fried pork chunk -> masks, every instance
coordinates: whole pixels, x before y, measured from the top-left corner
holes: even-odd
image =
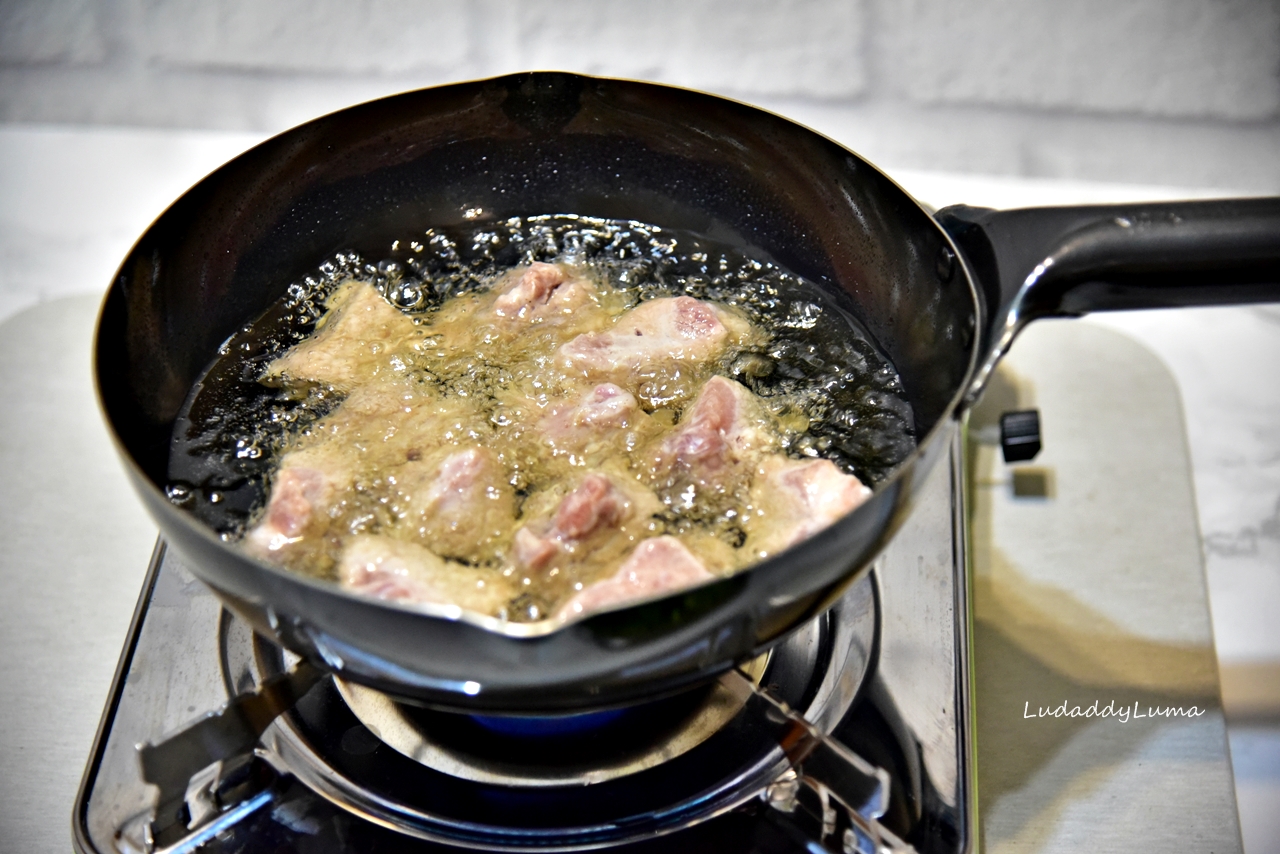
[[[662,536],[643,540],[613,575],[584,588],[570,599],[557,613],[557,619],[565,621],[616,605],[657,597],[693,587],[716,577],[674,536]]]
[[[607,556],[637,539],[637,530],[644,530],[644,520],[662,506],[652,494],[639,485],[598,473],[591,473],[582,478],[576,487],[562,498],[549,516],[535,518],[516,531],[512,544],[514,562],[525,569],[538,570],[562,560],[582,562]]]
[[[540,427],[548,440],[566,445],[586,443],[590,435],[612,429],[625,429],[635,420],[639,411],[636,398],[624,389],[612,383],[601,383],[570,403],[554,407],[541,420]]]
[[[858,478],[841,471],[827,459],[795,460],[780,456],[772,456],[765,459],[758,468],[751,489],[751,500],[755,513],[748,523],[749,533],[746,546],[756,557],[763,558],[797,543],[819,532],[863,503],[872,493]]]
[[[411,318],[388,303],[372,284],[353,281],[340,286],[328,300],[329,309],[313,334],[270,364],[262,378],[264,382],[277,385],[317,384],[347,390],[359,384],[406,374],[421,343],[421,332]]]
[[[590,282],[580,277],[571,277],[558,265],[536,262],[511,277],[512,283],[500,292],[493,304],[493,314],[505,320],[529,323],[541,323],[569,317],[590,303],[594,289]]]
[[[323,460],[325,467],[352,473],[366,484],[406,463],[423,459],[440,449],[469,447],[486,438],[474,429],[474,403],[464,398],[446,398],[434,393],[430,388],[412,381],[365,384],[354,390],[331,412],[308,427],[284,458],[286,462],[299,454]]]
[[[504,596],[501,589],[464,573],[425,547],[386,536],[364,534],[346,538],[338,565],[338,579],[343,586],[362,594],[405,604],[434,604],[449,605],[488,614],[501,608]]]
[[[268,503],[257,523],[246,533],[245,542],[254,553],[273,562],[279,562],[288,547],[309,538],[322,535],[330,522],[328,511],[342,492],[349,488],[353,478],[353,472],[334,456],[320,451],[290,453],[285,456],[275,477]]]
[[[559,347],[560,364],[570,375],[591,379],[606,379],[634,389],[650,406],[664,406],[681,402],[689,395],[688,376],[706,371],[734,340],[744,337],[750,328],[745,322],[727,310],[690,297],[651,299],[618,316],[610,328],[601,332],[585,332]]]
[[[538,442],[551,450],[553,456],[569,456],[595,466],[601,465],[609,459],[628,454],[658,434],[661,429],[640,407],[634,395],[614,383],[600,383],[562,401],[548,406],[536,422],[535,435]]]
[[[739,383],[720,376],[715,376],[708,380],[672,432],[661,441],[651,456],[652,479],[658,491],[679,505],[689,505],[711,493],[731,497],[737,485],[747,477],[756,460],[777,446],[776,429],[755,395]]]
[[[470,561],[493,560],[501,554],[495,543],[510,532],[515,513],[513,490],[506,481],[505,471],[491,450],[476,446],[449,453],[439,460],[412,460],[387,475],[393,510],[399,516],[394,526],[398,535],[421,542],[438,554]]]

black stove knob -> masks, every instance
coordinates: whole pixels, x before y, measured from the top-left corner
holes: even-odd
[[[1009,463],[1032,460],[1042,449],[1039,412],[1034,409],[1004,413],[1000,419],[1001,446],[1005,462]]]

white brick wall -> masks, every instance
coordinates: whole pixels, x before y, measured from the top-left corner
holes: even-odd
[[[264,2],[229,2],[225,0],[144,0],[140,7],[140,49],[165,67],[336,74],[369,73],[392,75],[428,71],[444,74],[469,59],[471,40],[467,17],[452,0],[359,0],[355,2],[315,2],[311,0],[268,0]]]
[[[883,3],[884,70],[892,86],[921,103],[989,104],[1164,116],[1211,117],[1248,120],[1274,118],[1280,110],[1280,4],[1240,0],[1112,0],[901,0]]]
[[[527,3],[519,5],[517,54],[528,68],[567,68],[606,75],[656,80],[710,91],[775,95],[803,95],[821,98],[848,98],[862,94],[866,83],[862,51],[864,28],[862,4],[853,0],[826,3],[821,0],[655,0],[632,4],[591,0],[563,0],[557,3]]]
[[[796,117],[852,146],[883,166],[1280,191],[1280,0],[632,0],[35,0],[0,0],[0,122],[91,123],[276,131],[321,113],[394,91],[533,68],[552,68],[655,80],[725,93]]]
[[[63,63],[75,65],[99,63],[107,57],[107,50],[97,9],[92,0],[48,0],[39,3],[4,0],[0,4],[0,65],[44,64]]]

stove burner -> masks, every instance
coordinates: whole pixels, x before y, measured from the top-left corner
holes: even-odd
[[[529,722],[513,716],[500,719],[508,732],[496,732],[468,715],[408,705],[363,686],[326,678],[266,732],[264,743],[289,773],[349,811],[430,841],[497,850],[572,850],[618,844],[681,828],[752,799],[789,766],[780,746],[746,707],[749,696],[726,680],[636,706],[590,713],[594,727],[567,732],[512,733]],[[877,611],[874,583],[869,575],[856,584],[835,607],[747,666],[751,678],[813,722],[833,726],[847,711],[869,668],[876,635]],[[254,685],[285,672],[292,657],[248,631],[240,621],[223,621],[223,669],[231,685]]]
[[[542,736],[558,736],[588,732],[612,723],[627,713],[621,708],[600,711],[554,716],[512,716],[469,715],[470,720],[489,730],[503,735],[535,737]],[[352,700],[347,696],[349,705]]]
[[[368,688],[339,680],[337,690],[360,721],[383,742],[404,755],[434,769],[462,779],[508,786],[545,786],[593,784],[642,771],[682,755],[716,733],[741,712],[744,702],[721,682],[641,705],[559,717],[485,716],[453,714],[404,704]],[[769,663],[767,654],[748,664],[746,670],[758,685]]]

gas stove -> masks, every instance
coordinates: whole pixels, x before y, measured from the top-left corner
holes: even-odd
[[[875,565],[832,609],[762,656],[703,688],[633,707],[554,718],[469,716],[406,705],[369,689],[335,680],[257,636],[190,573],[179,554],[157,545],[74,811],[75,844],[82,854],[176,852],[517,851],[617,850],[631,852],[968,851],[974,838],[967,589],[960,440],[931,476],[915,510]]]

